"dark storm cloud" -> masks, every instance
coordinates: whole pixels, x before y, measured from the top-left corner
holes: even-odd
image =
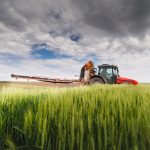
[[[12,43],[8,43],[8,47],[13,45],[14,39],[18,36],[18,43],[23,43],[24,47],[25,45],[31,46],[34,44],[49,43],[50,46],[56,48],[63,49],[63,53],[72,54],[68,50],[72,45],[72,51],[76,53],[76,48],[84,54],[86,50],[85,47],[89,48],[91,46],[90,52],[94,52],[99,47],[100,51],[108,51],[111,49],[117,50],[113,47],[121,48],[123,52],[131,50],[140,52],[145,49],[141,46],[132,46],[132,40],[127,42],[126,41],[131,38],[137,38],[140,40],[139,44],[143,42],[146,35],[149,35],[150,23],[150,10],[149,8],[150,4],[150,0],[74,0],[76,1],[70,0],[25,0],[0,0],[0,25],[3,24],[2,28],[0,28],[0,32],[6,31],[10,32],[9,36],[5,34],[2,36],[6,37],[5,41],[9,41],[11,36]],[[59,45],[59,43],[64,41],[68,41],[71,40],[69,44],[65,46]],[[121,45],[120,47],[113,44],[119,39],[117,45]],[[73,48],[73,42],[78,43]],[[56,40],[60,40],[57,46]],[[143,45],[147,48],[147,44]],[[80,34],[82,38],[78,37]],[[10,47],[8,51],[11,51]],[[6,44],[2,43],[6,46]]]
[[[133,35],[137,36],[135,35],[144,35],[149,28],[150,26],[150,1],[148,0],[136,0],[138,1],[133,1],[132,6],[128,14],[127,20],[126,21],[130,23],[130,22],[132,23],[130,27],[129,28],[129,33],[130,31]],[[130,1],[127,2],[130,3]]]
[[[17,30],[18,31],[24,30],[26,22],[27,21],[23,19],[20,15],[21,14],[16,13],[16,12],[9,2],[10,1],[6,1],[0,0],[0,23],[2,23],[7,27],[13,30]]]
[[[150,19],[150,8],[149,10],[150,5],[150,1],[148,0],[76,0],[78,1],[74,1],[74,4],[80,9],[82,16],[83,14],[83,19],[85,23],[93,27],[98,28],[107,32],[108,33],[115,35],[125,36],[129,35],[134,36],[141,36],[145,34],[149,29]]]
[[[38,1],[34,0],[28,1],[20,0],[0,0],[0,22],[9,28],[15,30],[19,31],[23,31],[32,24],[39,25],[44,24],[46,28],[50,27],[55,25],[60,28],[65,24],[61,23],[65,20],[67,25],[71,22],[74,28],[82,28],[82,30],[85,30],[83,26],[89,25],[90,26],[96,28],[110,36],[122,36],[120,37],[129,36],[135,36],[139,37],[143,36],[148,32],[150,28],[149,23],[150,25],[150,10],[149,8],[150,4],[150,0],[77,0],[73,1],[69,0],[64,0],[63,3],[59,0],[56,1],[54,0],[49,1],[49,0]],[[81,23],[83,25],[77,25]],[[73,21],[68,21],[72,19]]]
[[[29,1],[19,0],[9,0],[3,1],[5,0],[0,0],[0,23],[4,24],[7,27],[12,30],[22,32],[26,31],[26,28],[35,26],[39,28],[40,26],[44,25],[45,28],[47,28],[47,26],[51,26],[54,24],[52,23],[58,22],[55,20],[60,20],[60,12],[53,3],[51,5],[51,2],[46,0],[37,0],[39,1],[33,0]]]

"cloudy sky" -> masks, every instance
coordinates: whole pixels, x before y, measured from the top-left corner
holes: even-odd
[[[38,75],[63,78],[75,78],[74,75],[79,75],[81,67],[88,61],[92,60],[96,67],[102,63],[118,65],[121,76],[134,79],[140,82],[150,82],[150,8],[149,10],[150,0],[0,0],[0,78],[1,81],[13,81],[16,79],[11,79],[10,74],[25,75]]]

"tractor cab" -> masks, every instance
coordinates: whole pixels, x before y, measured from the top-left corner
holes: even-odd
[[[100,65],[98,66],[99,70],[98,71],[98,75],[100,75],[104,77],[105,77],[105,78],[107,81],[107,83],[112,84],[116,84],[117,77],[119,77],[119,71],[117,66],[113,65],[105,64]]]

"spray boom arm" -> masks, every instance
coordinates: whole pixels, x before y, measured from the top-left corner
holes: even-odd
[[[19,79],[27,79],[27,81],[31,80],[35,80],[48,82],[57,83],[66,83],[79,82],[79,80],[73,79],[62,79],[49,77],[39,76],[29,76],[17,75],[11,74],[12,79],[13,78],[16,78],[16,80]]]

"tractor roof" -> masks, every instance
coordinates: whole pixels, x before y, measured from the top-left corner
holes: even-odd
[[[117,65],[111,65],[107,64],[103,64],[98,66],[99,67],[109,67],[118,68]]]

